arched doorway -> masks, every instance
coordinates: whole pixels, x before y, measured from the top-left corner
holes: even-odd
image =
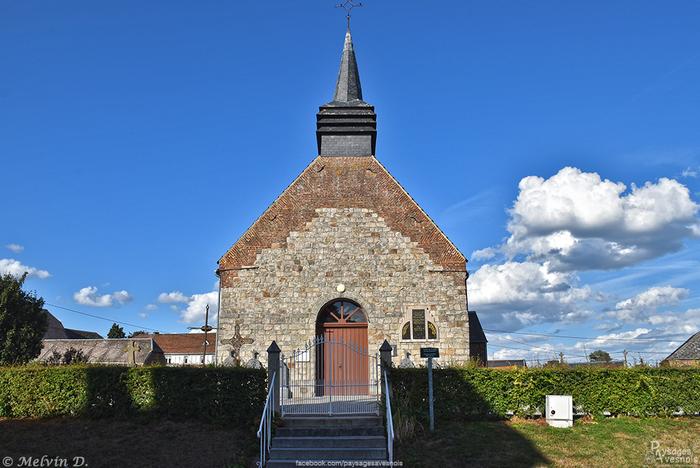
[[[323,346],[316,355],[317,382],[316,395],[359,395],[368,393],[370,377],[369,371],[368,326],[366,314],[359,304],[346,299],[340,299],[329,302],[321,308],[317,318],[316,327],[317,338]]]

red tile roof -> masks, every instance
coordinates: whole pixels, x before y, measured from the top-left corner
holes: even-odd
[[[204,333],[185,333],[181,334],[153,334],[148,336],[152,338],[165,354],[201,354],[204,350]],[[216,339],[216,333],[207,333],[207,354],[214,354]]]

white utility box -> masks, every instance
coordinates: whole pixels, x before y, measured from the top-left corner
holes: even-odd
[[[572,396],[568,395],[546,395],[546,421],[551,426],[559,428],[567,428],[573,426],[573,405]]]

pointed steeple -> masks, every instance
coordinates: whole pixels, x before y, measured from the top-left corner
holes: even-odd
[[[334,96],[332,101],[320,107],[317,116],[317,135],[318,151],[320,156],[374,156],[376,143],[376,115],[374,111],[374,107],[363,100],[358,68],[349,26],[346,34]]]
[[[357,63],[353,46],[351,33],[348,26],[346,34],[336,86],[333,101],[338,102],[343,102],[362,101],[362,92],[361,85]]]

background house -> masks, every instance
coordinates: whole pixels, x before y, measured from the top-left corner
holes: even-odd
[[[60,320],[59,320],[52,314],[48,310],[44,309],[44,313],[47,315],[48,327],[43,339],[100,339],[103,337],[96,332],[65,328]]]
[[[181,334],[162,334],[142,335],[153,339],[162,351],[167,365],[201,365],[203,362],[203,355],[205,344],[205,335],[202,333],[185,333]],[[216,333],[207,333],[207,341],[206,357],[205,364],[214,364]]]
[[[475,311],[468,311],[469,333],[469,346],[471,359],[478,361],[479,365],[486,366],[487,360],[487,340],[477,314]]]
[[[700,331],[691,337],[665,359],[660,363],[663,365],[675,367],[690,366],[700,366]]]

